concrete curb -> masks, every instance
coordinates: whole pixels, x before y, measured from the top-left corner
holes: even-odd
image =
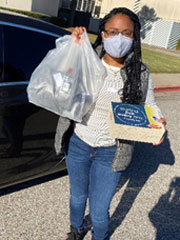
[[[154,92],[175,92],[180,91],[180,85],[171,85],[173,86],[167,85],[163,85],[165,86],[155,86],[154,88]]]

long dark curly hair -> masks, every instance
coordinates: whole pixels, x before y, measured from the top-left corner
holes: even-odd
[[[126,57],[125,60],[123,70],[125,71],[126,79],[122,79],[124,80],[124,84],[123,93],[121,98],[122,102],[132,104],[139,104],[141,100],[142,96],[141,81],[142,62],[141,61],[141,51],[140,32],[140,28],[141,28],[138,16],[130,10],[126,8],[114,8],[114,9],[110,11],[110,13],[105,16],[100,22],[99,31],[99,33],[95,42],[93,45],[94,50],[95,49],[100,45],[102,45],[102,41],[101,32],[105,30],[105,25],[110,19],[112,17],[117,14],[123,14],[128,16],[134,24],[134,38],[133,45],[130,51]],[[102,48],[100,55],[101,59],[104,56],[105,52],[104,48]]]

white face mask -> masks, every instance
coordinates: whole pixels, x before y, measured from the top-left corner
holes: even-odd
[[[104,36],[104,48],[107,53],[111,56],[115,58],[118,58],[123,57],[129,52],[131,48],[133,43],[133,39],[123,36],[120,32],[118,35],[111,37],[105,38]]]

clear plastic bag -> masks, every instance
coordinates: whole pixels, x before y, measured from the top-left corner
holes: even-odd
[[[106,71],[101,61],[93,49],[86,32],[84,32],[81,39],[77,43],[77,39],[71,35],[66,35],[56,40],[56,48],[48,52],[48,53],[32,74],[27,90],[29,101],[35,104],[53,112],[61,116],[80,122],[82,121],[82,117],[87,113],[90,107],[96,100],[103,83],[103,81],[106,75]]]

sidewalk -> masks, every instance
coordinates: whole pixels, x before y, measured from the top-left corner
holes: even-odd
[[[167,92],[171,91],[175,92],[176,91],[180,91],[180,73],[162,73],[152,73],[151,75],[153,80],[154,86],[154,91],[157,92]]]

